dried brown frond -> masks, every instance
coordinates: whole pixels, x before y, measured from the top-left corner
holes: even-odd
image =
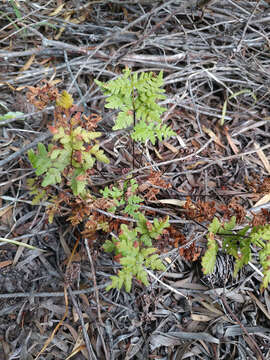
[[[200,222],[205,221],[212,221],[216,213],[216,205],[214,201],[204,202],[200,200],[194,203],[191,200],[189,196],[184,206],[184,207],[187,211],[187,213],[188,217],[195,220]]]
[[[263,226],[269,224],[270,224],[270,211],[266,209],[260,209],[262,210],[259,213],[255,214],[251,213],[253,214],[253,218],[251,224],[253,226]]]
[[[232,216],[236,216],[236,220],[238,224],[242,224],[245,220],[246,214],[246,210],[239,204],[239,200],[235,198],[233,198],[229,203],[228,208],[231,213],[230,217],[228,219]]]
[[[269,194],[270,192],[270,177],[268,177],[264,179],[261,185],[259,185],[258,190],[261,194]]]
[[[29,91],[27,94],[27,100],[37,108],[41,110],[45,108],[47,105],[56,100],[59,95],[58,89],[53,85],[45,80],[43,80],[44,84],[46,85],[33,87],[34,86],[28,86]]]
[[[170,235],[174,242],[174,246],[175,248],[179,248],[179,254],[187,260],[192,262],[196,261],[199,257],[201,253],[201,248],[197,247],[194,240],[192,243],[191,241],[186,239],[185,235],[179,231],[179,230],[172,226],[171,225],[168,229]]]
[[[171,187],[171,184],[167,183],[162,177],[163,173],[160,171],[155,171],[151,170],[151,172],[149,176],[145,182],[139,186],[139,192],[144,193],[144,197],[148,200],[152,200],[153,201],[157,200],[156,196],[158,195],[161,189],[167,189]]]

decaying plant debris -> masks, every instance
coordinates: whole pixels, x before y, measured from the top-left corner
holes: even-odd
[[[1,119],[0,169],[1,173],[1,238],[18,240],[46,251],[42,252],[0,242],[0,359],[34,359],[62,319],[62,324],[39,359],[65,359],[72,354],[74,359],[266,359],[270,357],[269,341],[270,309],[269,290],[260,293],[261,272],[256,263],[243,269],[236,279],[232,277],[233,265],[230,257],[219,254],[215,274],[207,277],[202,275],[199,258],[206,245],[206,228],[215,214],[226,221],[235,214],[239,225],[247,223],[246,215],[257,225],[269,223],[270,179],[269,151],[270,123],[269,85],[270,7],[268,1],[151,1],[147,0],[113,1],[40,1],[36,2],[3,1],[0,10],[0,117],[9,111],[24,113],[17,118]],[[143,209],[149,218],[170,215],[171,226],[157,245],[167,269],[161,274],[149,274],[150,285],[147,289],[138,282],[134,283],[131,293],[104,290],[119,265],[101,249],[105,233],[94,233],[90,227],[107,219],[108,204],[100,202],[98,210],[92,214],[85,232],[67,222],[68,209],[64,208],[53,224],[48,224],[45,206],[33,206],[25,181],[34,174],[27,158],[27,150],[48,139],[47,125],[53,125],[53,105],[35,109],[26,97],[29,87],[43,86],[48,81],[60,90],[68,90],[87,117],[94,113],[101,118],[97,129],[104,134],[99,144],[111,163],[97,169],[91,178],[93,191],[98,193],[99,187],[114,183],[134,168],[133,174],[146,201]],[[161,103],[168,109],[163,118],[178,135],[154,146],[150,142],[134,149],[128,131],[112,131],[115,113],[104,108],[104,98],[93,80],[107,81],[119,75],[126,66],[139,71],[163,71],[167,100]],[[129,221],[116,213],[110,220],[110,233],[118,232],[120,221]],[[77,244],[72,264],[67,264],[75,244]],[[77,203],[77,218],[86,209]],[[224,115],[223,107],[225,100],[228,107]]]

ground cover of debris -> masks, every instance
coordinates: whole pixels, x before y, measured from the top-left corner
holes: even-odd
[[[15,359],[104,359],[108,360],[133,359],[270,359],[270,289],[260,290],[262,275],[256,248],[252,249],[254,259],[233,278],[233,259],[220,250],[214,274],[203,276],[200,260],[207,246],[207,227],[215,215],[223,222],[235,214],[240,228],[247,225],[251,217],[255,223],[270,223],[270,6],[268,1],[256,0],[197,1],[115,0],[80,1],[46,0],[30,1],[2,0],[0,7],[0,273],[0,360]],[[45,203],[34,205],[26,182],[34,173],[26,153],[40,142],[47,144],[50,137],[47,125],[53,125],[54,104],[38,109],[27,98],[30,87],[41,88],[50,82],[61,92],[67,90],[87,116],[97,114],[100,118],[97,129],[103,133],[99,144],[111,163],[98,165],[93,170],[89,186],[95,196],[104,185],[115,184],[130,172],[138,182],[140,194],[145,199],[141,210],[149,220],[170,216],[171,226],[156,245],[167,271],[150,274],[148,288],[134,280],[130,293],[116,290],[105,291],[111,276],[116,274],[120,264],[101,246],[117,229],[125,217],[120,208],[112,217],[104,208],[92,210],[92,222],[107,219],[110,223],[110,233],[98,230],[88,238],[81,225],[73,226],[68,220],[68,209],[63,208],[49,224]],[[166,99],[160,103],[168,109],[163,116],[164,123],[170,125],[177,135],[153,145],[132,143],[129,131],[112,131],[116,112],[104,108],[105,98],[93,79],[107,81],[120,75],[125,66],[137,71],[163,72]],[[41,248],[43,252],[8,243],[5,238]],[[9,112],[24,113],[18,118],[3,116]],[[224,113],[224,101],[228,105]]]

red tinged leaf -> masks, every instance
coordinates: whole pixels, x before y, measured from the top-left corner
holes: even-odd
[[[119,255],[114,256],[114,260],[117,262],[120,262],[121,257],[122,259],[122,254],[117,254]]]
[[[76,136],[76,140],[80,141],[84,139],[83,138],[82,135],[78,134]]]
[[[73,156],[75,160],[79,163],[82,163],[83,162],[82,153],[81,151],[75,151],[74,156]]]
[[[151,231],[153,227],[152,224],[148,221],[147,220],[146,225],[148,230]]]
[[[76,177],[77,182],[78,181],[84,181],[86,178],[87,177],[83,174],[82,174]]]
[[[59,129],[53,126],[48,125],[48,128],[49,130],[53,135],[58,134],[59,130]]]

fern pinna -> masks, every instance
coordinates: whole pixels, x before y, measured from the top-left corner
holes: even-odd
[[[259,260],[263,270],[263,280],[261,284],[261,291],[268,287],[270,280],[270,225],[255,226],[251,229],[247,226],[239,230],[234,230],[236,223],[236,219],[234,215],[228,222],[222,223],[215,217],[209,227],[208,239],[208,247],[206,252],[202,259],[202,265],[204,274],[208,274],[213,273],[216,260],[216,256],[219,248],[215,238],[217,236],[221,236],[223,240],[222,249],[235,258],[234,276],[236,276],[238,272],[243,266],[248,264],[252,259],[251,245],[255,245],[258,250]]]

